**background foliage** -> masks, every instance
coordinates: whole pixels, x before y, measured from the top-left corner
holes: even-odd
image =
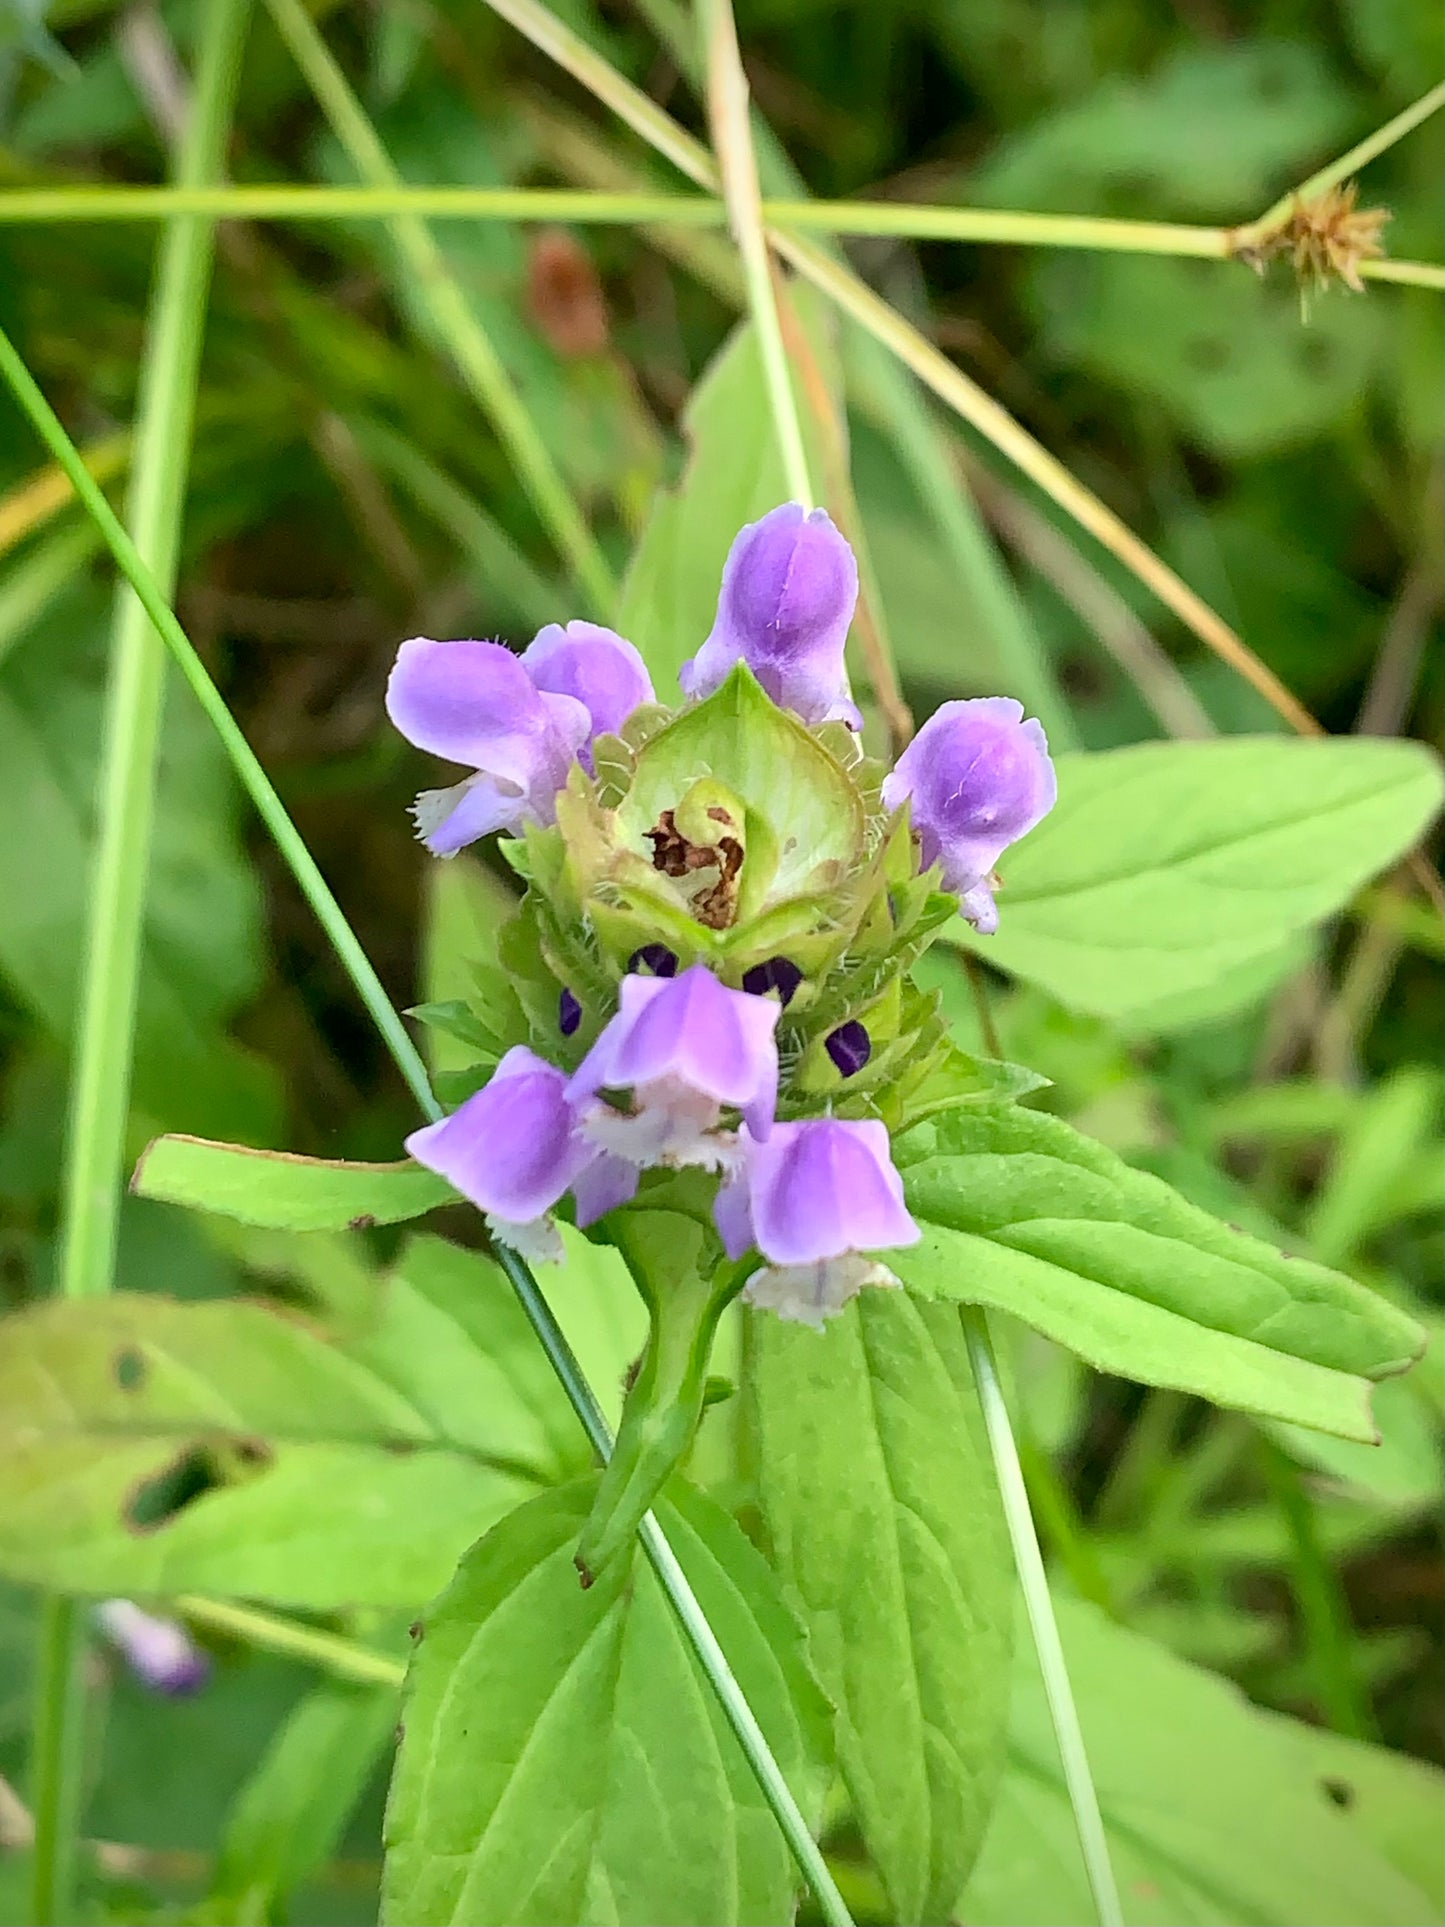
[[[1411,1888],[1354,1899],[1327,1788],[1408,1884],[1439,1878],[1419,1854],[1430,1780],[1353,1742],[1439,1760],[1440,932],[1405,884],[1374,886],[1322,933],[1288,911],[1311,857],[1303,836],[1222,907],[1219,955],[1172,974],[1106,955],[1092,991],[1070,958],[1052,983],[995,998],[1005,1054],[1052,1077],[1047,1105],[1223,1217],[1371,1281],[1431,1323],[1434,1363],[1377,1397],[1385,1444],[1374,1453],[1089,1374],[1022,1332],[1010,1352],[1031,1490],[1070,1609],[1065,1630],[1122,1869],[1167,1921],[1413,1919]],[[438,876],[419,860],[404,813],[421,771],[381,718],[383,673],[403,634],[526,635],[579,606],[497,439],[459,390],[386,228],[360,222],[224,228],[208,325],[178,607],[398,1003],[459,994],[459,960],[497,918],[502,880],[462,862]],[[874,240],[849,244],[853,262],[1178,567],[1332,731],[1437,736],[1440,698],[1441,303],[1424,290],[1330,291],[1302,319],[1293,286],[1215,262]],[[1438,78],[1442,38],[1433,10],[1360,0],[1201,4],[761,0],[738,10],[756,100],[814,193],[1228,223],[1243,220]],[[185,693],[168,696],[132,1120],[134,1149],[163,1127],[347,1157],[392,1158],[414,1110]],[[0,1294],[14,1307],[46,1292],[87,871],[109,595],[95,540],[0,397]],[[98,1708],[90,1815],[114,1917],[205,1891],[207,1919],[268,1919],[303,1876],[293,1918],[373,1918],[390,1709],[218,1635],[216,1678],[200,1699],[168,1707],[108,1670]],[[1152,633],[1214,729],[1272,733],[1274,715],[977,441],[952,438],[988,537],[945,550],[916,466],[850,366],[852,477],[905,694],[920,715],[944,697],[1017,687],[1020,662],[1047,659],[1084,747],[1111,750],[1161,733],[1140,692]],[[438,224],[437,241],[620,574],[656,484],[680,469],[683,408],[737,313],[732,258],[719,235]],[[480,4],[322,8],[325,28],[403,176],[418,183],[672,185],[647,154]],[[12,2],[0,16],[0,186],[161,179],[194,8]],[[145,225],[0,227],[0,316],[109,486],[124,487],[154,236]],[[274,1284],[353,1307],[398,1240],[384,1231],[295,1248],[132,1198],[123,1213],[119,1285],[196,1299]],[[1058,1838],[1036,1917],[1083,1917],[1053,1753],[1023,1682],[1000,1810],[968,1895],[970,1921],[1017,1920],[1019,1858]],[[355,178],[268,19],[258,10],[247,52],[231,171],[247,181]],[[1299,1802],[1272,1888],[1222,1891],[1213,1849],[1158,1833],[1149,1706],[1188,1706],[1205,1841],[1238,1836],[1267,1795]],[[698,106],[667,46],[681,19],[661,1],[566,12],[623,71],[695,128]],[[1439,137],[1433,122],[1369,169],[1363,199],[1392,207],[1391,252],[1439,253]],[[404,1476],[452,1480],[485,1524],[525,1486],[445,1417]],[[545,1479],[585,1469],[570,1423],[501,1308],[489,1342],[511,1365]],[[0,1774],[22,1779],[31,1604],[19,1590],[0,1596]],[[424,1239],[403,1250],[411,1342],[421,1351],[479,1288]],[[391,1639],[381,1524],[331,1548],[372,1582],[354,1631]],[[725,363],[691,409],[699,449],[743,441]],[[361,1423],[334,1492],[392,1479],[395,1520],[414,1502]],[[710,613],[680,605],[672,635],[638,636],[664,674]],[[573,1327],[609,1387],[636,1333]],[[1202,1664],[1322,1731],[1274,1725],[1183,1661]],[[927,960],[966,1038],[977,1021],[955,956]],[[1023,858],[994,957],[1031,943]],[[339,1759],[354,1769],[328,1808],[295,1799]],[[761,478],[737,476],[734,522],[694,532],[721,552]],[[0,1911],[20,1861],[0,1850]],[[880,1905],[860,1863],[855,1907]]]

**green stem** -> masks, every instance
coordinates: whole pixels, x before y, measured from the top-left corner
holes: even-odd
[[[443,1114],[428,1084],[425,1067],[356,938],[259,763],[131,540],[85,469],[84,462],[4,332],[0,328],[0,369],[24,412],[71,481],[122,574],[132,586],[218,734],[235,769],[425,1115],[432,1120]],[[850,1927],[850,1917],[814,1839],[718,1642],[656,1520],[649,1513],[638,1530],[641,1543],[805,1878],[811,1884],[830,1927]],[[495,1252],[593,1448],[605,1463],[612,1444],[605,1419],[553,1314],[524,1261],[503,1245]]]
[[[1277,200],[1263,215],[1233,236],[1235,249],[1254,245],[1282,222],[1288,219],[1297,203],[1307,203],[1355,173],[1410,132],[1445,105],[1445,83],[1437,85],[1366,138]]]
[[[1123,1919],[1101,1815],[1089,1765],[1023,1477],[984,1314],[977,1306],[962,1307],[962,1322],[997,1475],[1020,1584],[1038,1656],[1090,1888],[1101,1927],[1122,1927]]]
[[[6,334],[0,328],[0,369],[20,406],[69,479],[110,552],[215,729],[240,780],[296,880],[419,1105],[431,1120],[443,1115],[430,1089],[424,1064],[338,904],[274,788],[145,563]]]
[[[158,749],[164,694],[165,655],[140,603],[123,586],[117,594],[112,628],[98,803],[99,837],[89,903],[60,1213],[57,1289],[68,1298],[88,1297],[109,1291],[114,1269]],[[174,584],[213,246],[213,225],[201,217],[181,216],[168,225],[161,239],[141,381],[128,509],[135,550],[157,584]],[[72,1911],[84,1747],[84,1620],[74,1601],[50,1601],[43,1611],[32,1770],[35,1816],[33,1916],[38,1927],[62,1920]],[[210,0],[203,21],[195,103],[175,163],[182,186],[213,181],[221,167],[238,81],[250,0]]]
[[[0,193],[0,225],[152,221],[189,213],[237,219],[315,221],[411,218],[438,220],[718,228],[729,219],[724,201],[709,196],[602,190],[411,185],[400,181],[395,186],[241,185],[196,189],[165,187],[96,187],[13,189]],[[1217,227],[928,204],[763,198],[760,216],[770,226],[846,236],[918,239],[1226,260],[1239,249],[1241,232]],[[1445,266],[1386,258],[1359,263],[1363,278],[1445,289]]]
[[[405,1663],[340,1636],[246,1606],[186,1593],[169,1601],[173,1609],[193,1624],[233,1637],[249,1646],[305,1662],[336,1677],[357,1683],[399,1687],[405,1682]]]
[[[1321,1544],[1314,1512],[1296,1465],[1271,1441],[1261,1435],[1257,1441],[1265,1475],[1287,1525],[1291,1544],[1291,1575],[1308,1665],[1321,1711],[1333,1729],[1359,1741],[1378,1739],[1368,1702],[1351,1663],[1352,1629],[1344,1592]]]
[[[489,337],[451,271],[429,228],[414,215],[396,214],[389,221],[391,234],[413,280],[412,295],[423,304],[475,400],[491,421],[539,515],[596,613],[609,614],[617,594],[610,568]],[[403,183],[366,114],[300,0],[266,0],[270,13],[353,166],[374,189],[399,189]]]
[[[729,222],[741,259],[751,321],[758,346],[789,497],[811,510],[813,495],[800,419],[778,315],[771,254],[765,237],[758,174],[750,124],[748,84],[743,70],[731,0],[698,0],[699,27],[706,52],[708,110]]]

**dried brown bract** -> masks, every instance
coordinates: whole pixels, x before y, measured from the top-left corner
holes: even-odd
[[[1287,254],[1304,293],[1321,291],[1337,279],[1356,292],[1365,290],[1359,264],[1384,255],[1380,232],[1391,216],[1386,208],[1356,209],[1358,184],[1352,181],[1332,188],[1306,203],[1297,198],[1288,217],[1268,235],[1237,247],[1237,256],[1262,272],[1268,261]]]

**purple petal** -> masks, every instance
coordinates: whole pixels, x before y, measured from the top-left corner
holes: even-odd
[[[477,775],[447,789],[423,791],[418,795],[412,811],[418,835],[432,854],[444,858],[457,854],[463,848],[498,829],[516,833],[530,814],[527,795],[502,786],[488,776]]]
[[[551,623],[543,628],[519,659],[537,689],[573,698],[586,708],[590,717],[589,739],[603,732],[615,733],[638,706],[655,700],[653,688],[644,660],[633,645],[611,630],[585,621],[571,621],[564,626]]]
[[[576,1127],[576,1117],[566,1098],[567,1075],[520,1045],[506,1053],[489,1083],[447,1118],[416,1131],[406,1141],[406,1149],[415,1160],[443,1176],[482,1211],[510,1223],[525,1224],[541,1216],[557,1202],[596,1154]]]
[[[806,1266],[819,1260],[913,1243],[920,1235],[903,1202],[902,1183],[892,1163],[887,1128],[877,1120],[849,1121],[826,1118],[776,1125],[767,1143],[750,1148],[747,1169],[752,1217],[758,1248],[774,1266]]]
[[[697,655],[684,665],[678,679],[685,695],[701,698],[718,688],[738,660],[744,660],[772,699],[812,724],[839,716],[857,725],[858,713],[849,696],[843,651],[858,592],[857,566],[850,547],[823,510],[805,511],[799,503],[786,503],[738,533],[725,563],[717,612],[712,630]]]
[[[179,1697],[195,1692],[205,1683],[210,1671],[208,1656],[196,1646],[183,1626],[172,1620],[151,1615],[128,1599],[111,1599],[96,1607],[96,1622],[125,1658],[131,1669],[145,1684],[167,1695]]]
[[[985,698],[944,703],[909,745],[883,784],[882,801],[890,811],[909,801],[912,826],[919,839],[924,867],[941,863],[944,887],[965,897],[965,913],[996,928],[991,892],[971,894],[986,881],[1000,854],[1046,815],[1056,799],[1056,780],[1044,733],[1037,720],[1024,720],[1022,705],[1009,698]]]
[[[714,1221],[727,1257],[735,1262],[754,1244],[748,1179],[745,1171],[740,1171],[719,1185],[713,1204]]]
[[[763,1137],[771,1125],[779,1071],[774,1037],[780,1006],[724,986],[703,965],[695,965],[673,979],[625,976],[619,989],[620,1008],[579,1068],[569,1092],[574,1101],[604,1087],[633,1088],[670,1083],[715,1101],[741,1107],[755,1136]]]
[[[595,1157],[594,1161],[574,1180],[572,1188],[578,1227],[584,1229],[617,1207],[627,1203],[635,1196],[640,1178],[639,1166],[622,1158],[604,1153]]]

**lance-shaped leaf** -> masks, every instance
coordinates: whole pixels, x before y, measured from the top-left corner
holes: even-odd
[[[1417,1357],[1425,1339],[1416,1324],[1375,1293],[1344,1276],[1226,1227],[1150,1174],[1139,1172],[1059,1119],[1033,1110],[1011,1108],[942,1112],[901,1139],[895,1150],[909,1208],[925,1230],[921,1242],[889,1259],[908,1289],[922,1296],[985,1304],[1011,1313],[1106,1372],[1197,1393],[1218,1403],[1347,1437],[1373,1441],[1367,1382],[1402,1371]]]
[[[390,1163],[353,1163],[250,1148],[181,1135],[169,1135],[154,1141],[141,1158],[131,1182],[136,1194],[227,1216],[252,1225],[287,1230],[337,1230],[404,1221],[458,1198],[447,1181],[409,1160]]]

